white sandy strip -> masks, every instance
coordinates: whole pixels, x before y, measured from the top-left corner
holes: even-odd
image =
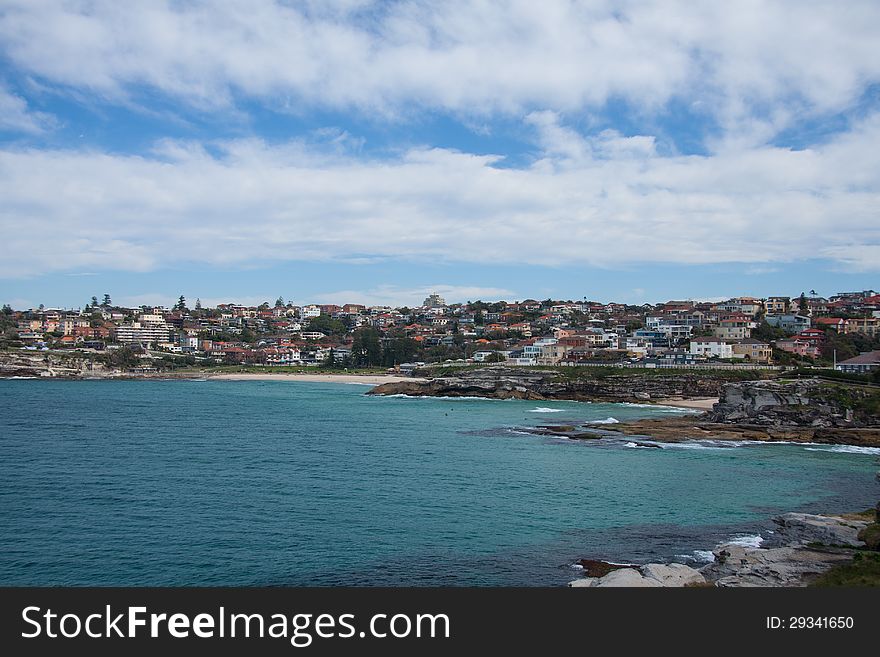
[[[712,410],[714,404],[718,402],[719,398],[694,398],[692,399],[663,399],[657,400],[657,404],[668,406],[692,409],[707,410]]]
[[[405,382],[422,382],[428,379],[390,375],[368,375],[346,374],[299,374],[277,373],[231,373],[205,376],[211,380],[252,380],[267,381],[271,380],[344,383],[358,383],[372,385],[379,385],[384,383]]]

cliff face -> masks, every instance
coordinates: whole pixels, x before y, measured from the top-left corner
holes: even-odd
[[[712,422],[766,426],[835,427],[863,427],[880,426],[880,392],[877,388],[847,385],[816,380],[773,382],[767,381],[724,384],[719,402],[708,415],[707,419]]]
[[[14,353],[0,353],[0,378],[17,377],[47,377],[76,378],[97,376],[108,373],[103,365],[86,358],[69,355],[48,354],[38,352],[28,353],[16,352]]]
[[[610,375],[586,379],[570,378],[553,371],[498,366],[464,371],[451,376],[441,377],[425,382],[407,382],[383,384],[371,390],[369,394],[385,395],[400,394],[411,396],[466,396],[539,400],[549,399],[614,402],[648,400],[675,397],[717,397],[722,386],[720,381],[698,375],[666,375],[658,374]]]

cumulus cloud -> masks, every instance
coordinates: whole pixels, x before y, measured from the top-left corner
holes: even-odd
[[[8,0],[0,17],[0,49],[19,70],[49,83],[89,91],[103,98],[127,103],[143,89],[156,91],[203,109],[229,108],[240,97],[269,101],[275,107],[295,112],[307,107],[360,108],[398,117],[428,107],[472,116],[499,111],[519,115],[538,110],[573,113],[604,105],[609,99],[623,99],[647,111],[677,99],[701,108],[725,129],[717,139],[716,148],[741,148],[761,142],[804,115],[841,111],[857,100],[867,85],[880,81],[880,49],[876,36],[880,5],[872,0],[850,0],[843,9],[837,4],[790,0],[726,3],[694,3],[687,0],[623,0],[473,2],[469,0],[380,2],[356,1],[290,3],[236,0],[221,3],[90,0],[56,1]]]
[[[880,115],[872,115],[824,145],[802,150],[766,146],[705,156],[657,156],[648,140],[601,134],[573,154],[549,145],[532,167],[499,168],[499,157],[431,148],[410,150],[393,159],[373,160],[314,148],[301,142],[273,145],[256,140],[199,143],[164,142],[151,156],[131,156],[85,151],[0,150],[0,226],[5,237],[5,256],[0,263],[0,276],[13,277],[60,271],[123,269],[138,272],[193,262],[227,266],[291,260],[332,262],[382,258],[478,263],[577,264],[613,267],[628,263],[769,263],[825,256],[849,267],[877,270],[880,223]],[[552,118],[546,124],[566,130]]]

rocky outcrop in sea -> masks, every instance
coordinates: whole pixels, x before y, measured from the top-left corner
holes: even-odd
[[[836,565],[850,562],[858,550],[869,547],[864,540],[866,528],[876,526],[867,519],[797,513],[788,513],[772,519],[777,527],[772,537],[758,545],[751,546],[736,542],[723,543],[713,550],[714,561],[699,569],[679,563],[663,564],[657,563],[625,566],[606,564],[609,568],[601,567],[606,562],[584,561],[587,574],[601,575],[576,579],[569,583],[569,587],[674,587],[697,586],[734,587],[803,587]]]
[[[496,366],[469,369],[422,382],[410,381],[382,384],[367,394],[382,395],[432,396],[462,397],[469,396],[504,399],[602,401],[606,402],[647,401],[674,397],[685,398],[718,397],[723,381],[717,377],[695,374],[668,374],[652,373],[648,376],[642,371],[636,371],[632,374],[609,374],[598,368],[590,378],[570,376],[558,371]]]
[[[873,386],[858,386],[813,379],[786,382],[758,381],[739,383],[729,383],[722,386],[719,401],[706,417],[707,421],[728,424],[747,424],[761,426],[790,426],[828,428],[833,427],[859,427],[880,426],[880,389]]]

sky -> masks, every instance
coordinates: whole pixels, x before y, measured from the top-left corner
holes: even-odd
[[[452,301],[538,298],[612,300],[628,303],[835,292],[880,288],[880,5],[876,0],[691,2],[685,0],[489,1],[249,0],[190,1],[0,0],[0,302],[17,307],[78,307],[107,293],[117,305],[170,305],[181,295],[208,305],[228,301],[414,305],[435,291]]]

